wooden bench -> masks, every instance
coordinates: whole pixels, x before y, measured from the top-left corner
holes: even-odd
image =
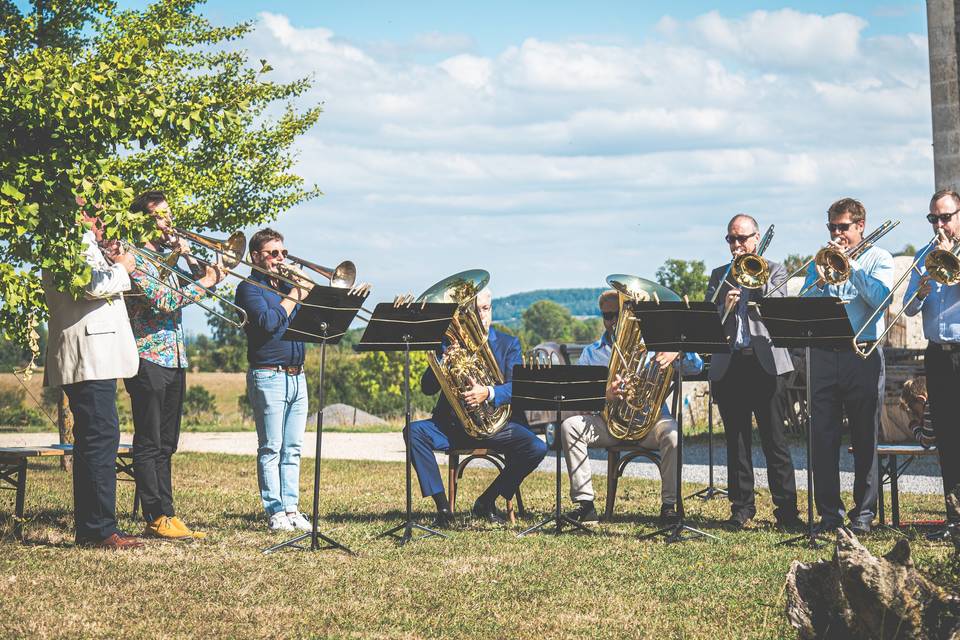
[[[937,455],[937,447],[925,448],[921,444],[903,443],[889,444],[879,443],[876,448],[878,459],[878,473],[880,477],[878,488],[878,517],[880,524],[885,524],[884,484],[890,484],[891,500],[891,523],[894,528],[901,528],[899,505],[899,478],[917,457]],[[848,452],[853,453],[853,447],[849,447]]]
[[[623,473],[627,464],[639,457],[647,458],[659,468],[661,460],[659,451],[632,444],[622,444],[612,446],[607,449],[607,485],[606,502],[604,518],[607,522],[612,519],[619,479]]]
[[[73,455],[73,445],[53,445],[45,447],[10,447],[0,448],[0,488],[16,491],[13,533],[17,540],[22,542],[28,461],[33,458],[60,458]],[[116,472],[120,480],[133,481],[132,445],[122,444],[117,449]],[[134,515],[136,513],[139,501],[135,491],[134,506]]]

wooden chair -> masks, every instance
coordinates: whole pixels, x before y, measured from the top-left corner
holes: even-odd
[[[628,463],[639,457],[646,458],[656,464],[659,470],[661,460],[659,451],[650,449],[633,444],[621,444],[612,446],[607,449],[607,489],[604,519],[608,521],[612,519],[619,479]]]
[[[467,466],[474,460],[486,460],[495,466],[501,472],[505,465],[505,458],[504,454],[485,448],[448,449],[448,498],[451,513],[456,513],[457,484]],[[515,523],[516,517],[513,506],[512,500],[507,500],[506,504],[508,517],[511,523]],[[525,514],[519,487],[516,494],[517,510],[521,516]],[[466,456],[462,461],[461,456]]]

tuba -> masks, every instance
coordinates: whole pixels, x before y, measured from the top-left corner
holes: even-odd
[[[457,303],[458,307],[445,335],[449,345],[440,359],[433,353],[428,353],[428,363],[436,376],[444,395],[469,436],[480,439],[494,435],[507,424],[510,414],[510,404],[497,407],[484,403],[476,407],[471,407],[464,402],[461,392],[469,386],[468,378],[473,378],[479,385],[492,386],[503,384],[504,378],[488,342],[488,333],[484,328],[476,307],[476,295],[489,283],[489,272],[482,270],[470,270],[455,274],[438,282],[418,297],[417,302],[426,303]]]
[[[669,392],[673,379],[674,363],[662,368],[644,345],[639,323],[627,303],[656,300],[671,301],[680,301],[681,297],[668,288],[636,276],[621,274],[607,276],[607,283],[619,293],[620,313],[615,332],[608,372],[608,387],[618,375],[624,377],[624,398],[608,402],[603,413],[610,434],[615,438],[635,441],[644,438],[660,419],[662,406]]]

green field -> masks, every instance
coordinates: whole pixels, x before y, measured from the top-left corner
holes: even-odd
[[[786,536],[773,530],[768,493],[759,496],[757,525],[734,534],[718,528],[728,509],[726,501],[690,502],[691,523],[720,537],[719,541],[692,541],[677,545],[637,540],[637,533],[651,531],[659,502],[659,483],[624,478],[613,523],[599,526],[594,535],[539,535],[517,540],[515,531],[477,524],[463,516],[449,539],[422,540],[402,548],[375,535],[401,520],[403,466],[395,463],[325,461],[321,507],[323,531],[358,551],[357,558],[330,551],[315,554],[291,551],[264,558],[258,550],[285,537],[268,533],[259,506],[253,457],[181,454],[175,458],[175,482],[179,513],[191,524],[209,531],[210,539],[193,543],[151,542],[146,549],[121,554],[72,548],[71,483],[52,461],[31,468],[27,500],[26,546],[11,541],[9,515],[0,516],[0,637],[216,637],[423,638],[446,637],[516,638],[598,637],[687,638],[795,638],[784,617],[784,578],[791,561],[830,557],[830,548],[817,551],[774,546]],[[534,512],[522,525],[535,522],[552,506],[553,477],[537,472],[523,486],[525,501]],[[943,516],[941,497],[908,495],[903,497],[904,518]],[[472,469],[463,478],[461,513],[493,475],[491,471]],[[914,544],[914,558],[923,571],[950,553],[944,545],[922,541]],[[128,531],[143,525],[130,519],[131,483],[121,483],[118,499]],[[877,533],[865,540],[874,553],[887,552],[895,542],[892,533]],[[301,505],[308,508],[312,467],[303,465]],[[4,492],[0,508],[8,515],[12,509],[12,493]],[[415,498],[415,507],[427,522],[429,502]]]

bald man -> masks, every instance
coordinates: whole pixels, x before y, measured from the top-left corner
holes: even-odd
[[[430,419],[411,423],[408,434],[413,466],[417,473],[422,495],[433,499],[437,509],[436,527],[449,527],[453,521],[434,451],[447,451],[452,448],[488,448],[506,455],[506,464],[498,476],[476,501],[472,510],[473,516],[498,524],[505,523],[505,515],[495,506],[498,498],[511,499],[525,477],[537,467],[546,454],[546,445],[528,428],[523,411],[512,415],[506,426],[490,437],[480,440],[468,436],[445,396],[441,394]],[[492,297],[489,289],[484,289],[477,295],[476,304],[480,319],[488,334],[488,341],[505,383],[495,386],[485,386],[475,383],[460,391],[467,404],[475,406],[484,403],[497,407],[510,403],[512,396],[512,374],[514,366],[523,363],[519,339],[492,328]],[[421,380],[422,391],[429,396],[440,392],[441,388],[432,368],[426,368]]]

